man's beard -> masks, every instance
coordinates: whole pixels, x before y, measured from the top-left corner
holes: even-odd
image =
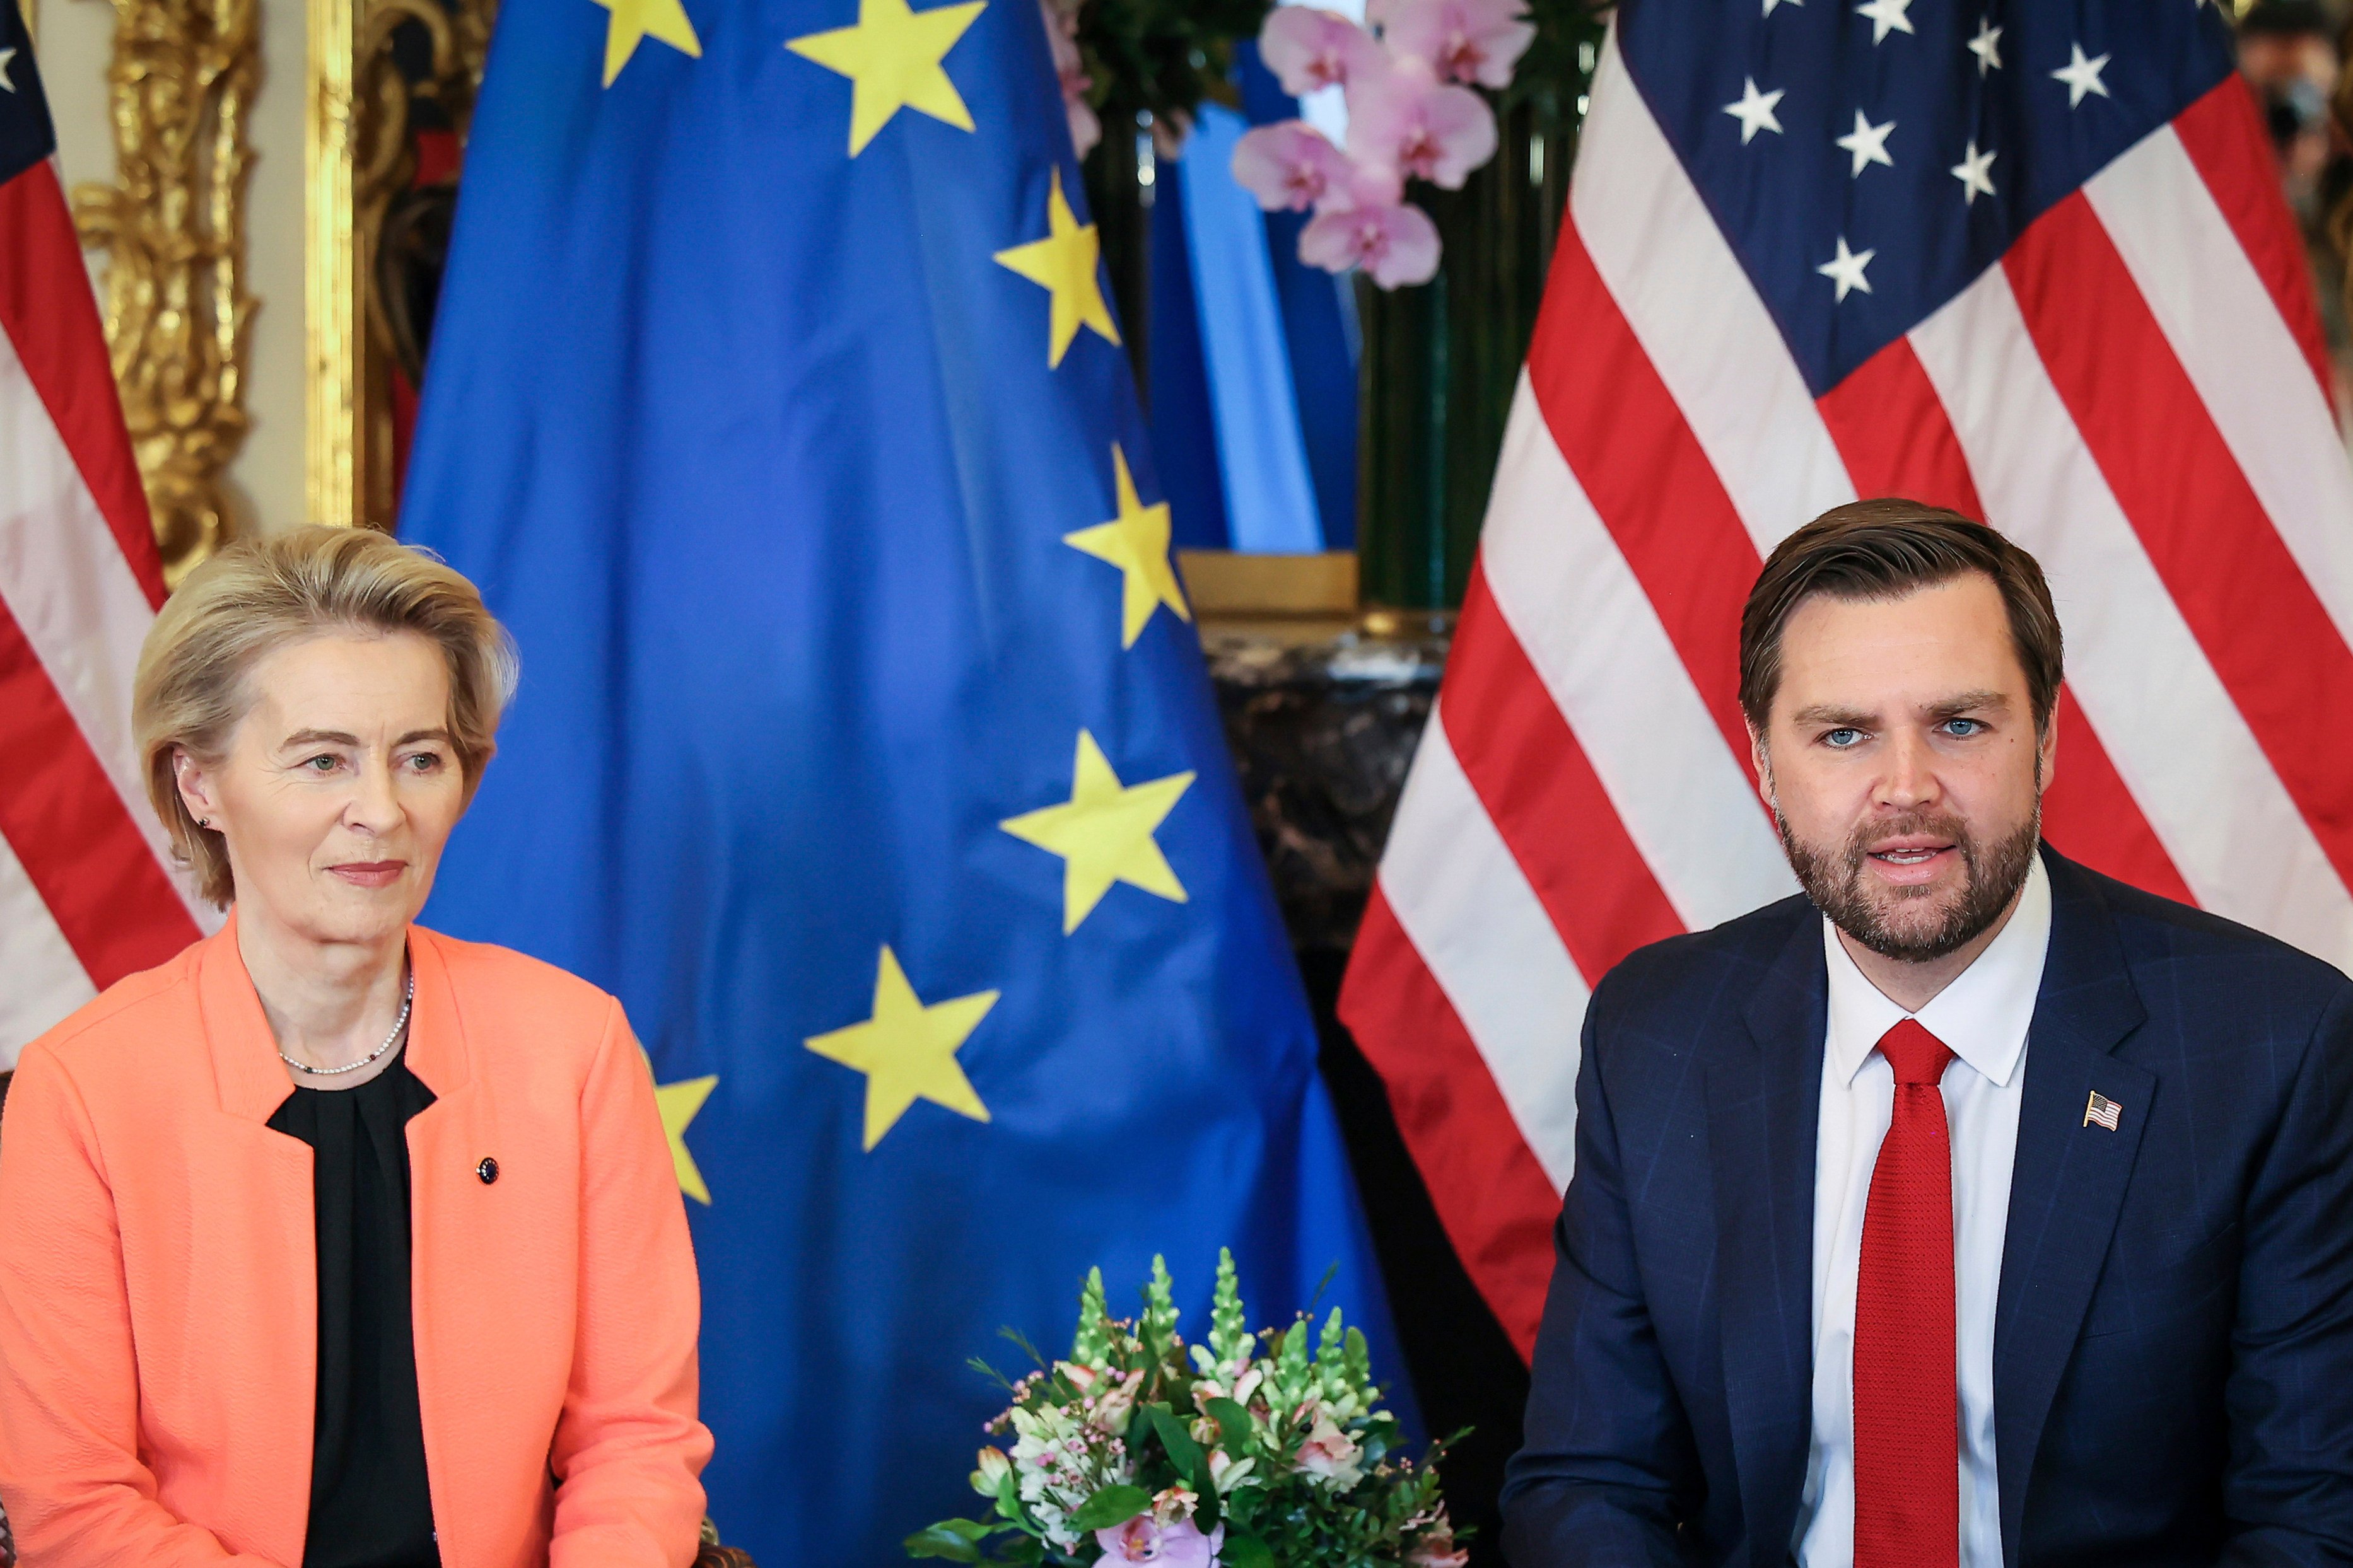
[[[1991,845],[1979,842],[1957,817],[1922,813],[1858,826],[1841,849],[1826,853],[1798,840],[1778,811],[1775,818],[1790,864],[1808,897],[1841,931],[1884,958],[1913,963],[1931,961],[1957,952],[1994,925],[2014,900],[2030,871],[2039,841],[2040,805],[2018,831]],[[1950,841],[1962,857],[1965,875],[1957,896],[1926,929],[1891,919],[1905,906],[1936,897],[1941,889],[1930,887],[1883,889],[1880,902],[1873,902],[1864,879],[1869,844],[1910,835]]]

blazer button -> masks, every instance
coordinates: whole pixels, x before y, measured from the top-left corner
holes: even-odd
[[[499,1175],[499,1165],[494,1158],[485,1156],[476,1167],[476,1173],[481,1182],[486,1184],[495,1183]]]

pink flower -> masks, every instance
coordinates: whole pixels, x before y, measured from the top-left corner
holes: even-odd
[[[1403,200],[1403,178],[1394,168],[1350,159],[1344,182],[1327,192],[1317,211],[1333,212],[1360,207],[1392,206]],[[1247,1403],[1248,1395],[1238,1393],[1237,1402]],[[1250,1373],[1241,1381],[1255,1389]]]
[[[1102,133],[1100,120],[1091,106],[1082,98],[1068,98],[1065,102],[1066,115],[1076,155],[1082,160],[1100,141]]]
[[[1155,1563],[1166,1568],[1217,1568],[1223,1533],[1222,1524],[1205,1537],[1189,1519],[1165,1525],[1157,1523],[1145,1512],[1120,1526],[1095,1531],[1104,1563]]]
[[[1077,42],[1077,6],[1058,4],[1056,0],[1039,0],[1076,154],[1082,160],[1102,137],[1100,121],[1084,96],[1092,83],[1085,72]]]
[[[1336,1426],[1328,1415],[1319,1416],[1297,1456],[1296,1468],[1343,1491],[1362,1479],[1362,1448]]]
[[[1441,245],[1434,224],[1419,208],[1409,204],[1388,204],[1329,210],[1314,218],[1302,231],[1298,253],[1303,263],[1336,273],[1360,266],[1385,289],[1428,281],[1437,269]]]
[[[1535,38],[1535,27],[1525,19],[1525,0],[1368,0],[1368,18],[1382,27],[1382,39],[1395,54],[1416,57],[1428,62],[1441,79],[1501,89],[1511,83],[1514,64]]]
[[[1134,1386],[1119,1382],[1087,1401],[1089,1408],[1086,1419],[1100,1431],[1115,1436],[1125,1432],[1132,1415],[1136,1391]]]
[[[1467,1568],[1469,1553],[1458,1545],[1441,1510],[1436,1526],[1418,1539],[1405,1555],[1408,1568]]]
[[[1268,15],[1260,37],[1261,58],[1287,92],[1296,98],[1324,87],[1345,84],[1366,73],[1378,73],[1385,63],[1383,52],[1374,38],[1353,20],[1337,13],[1305,5],[1277,5]]]
[[[1399,60],[1383,76],[1364,80],[1350,94],[1349,151],[1361,161],[1386,165],[1451,189],[1461,188],[1470,173],[1493,157],[1499,139],[1494,117],[1483,100],[1470,89],[1439,82],[1428,63],[1409,57]]]
[[[1328,195],[1346,185],[1352,165],[1347,156],[1318,130],[1295,119],[1253,129],[1240,138],[1231,161],[1235,180],[1254,195],[1263,209],[1302,211],[1324,203]]]

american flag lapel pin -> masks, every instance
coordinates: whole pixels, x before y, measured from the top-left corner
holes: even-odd
[[[2120,1104],[2094,1090],[2090,1093],[2084,1122],[2084,1126],[2097,1125],[2110,1131],[2117,1131],[2122,1109]]]

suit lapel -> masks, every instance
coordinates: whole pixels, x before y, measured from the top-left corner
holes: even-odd
[[[1810,1439],[1812,1362],[1811,1281],[1815,1167],[1828,987],[1818,918],[1809,910],[1743,1009],[1750,1039],[1734,1044],[1711,1062],[1708,1074],[1709,1134],[1718,1226],[1718,1270],[1724,1373],[1740,1495],[1753,1563],[1784,1563],[1806,1472]]]
[[[317,1288],[312,1155],[307,1145],[266,1125],[293,1089],[237,945],[237,920],[233,907],[225,927],[197,945],[195,977],[200,1035],[212,1071],[224,1134],[206,1148],[212,1167],[195,1184],[214,1212],[198,1215],[210,1265],[205,1283],[218,1326],[208,1348],[218,1364],[240,1369],[224,1389],[221,1418],[241,1428],[285,1435],[267,1474],[251,1479],[250,1493],[269,1500],[252,1527],[274,1561],[301,1562],[307,1533],[316,1394]]]
[[[2050,950],[2030,1032],[1997,1312],[1993,1371],[1999,1488],[2005,1560],[2017,1563],[2028,1479],[2045,1420],[2081,1327],[2114,1231],[2156,1087],[2155,1075],[2110,1053],[2147,1016],[2129,977],[2112,919],[2093,883],[2076,867],[2045,849],[2053,900]],[[2116,1131],[2086,1122],[2087,1104],[2094,1092],[2124,1108]]]
[[[412,1330],[427,1464],[444,1562],[463,1561],[474,1523],[448,1513],[449,1501],[466,1495],[461,1466],[482,1363],[468,1330],[496,1312],[482,1300],[483,1267],[473,1250],[481,1245],[470,1203],[484,1185],[475,1172],[480,1159],[496,1152],[481,1136],[482,1094],[443,941],[434,932],[412,926],[408,943],[417,986],[407,1053],[411,1071],[435,1094],[435,1101],[407,1122],[412,1223]]]

